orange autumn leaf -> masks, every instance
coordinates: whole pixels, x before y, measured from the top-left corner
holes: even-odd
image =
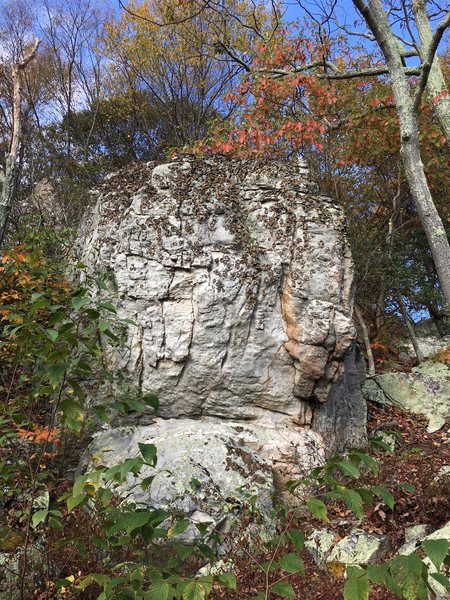
[[[19,437],[38,444],[43,443],[56,443],[60,442],[59,435],[62,431],[59,429],[51,429],[47,426],[41,427],[35,424],[33,427],[33,431],[31,431],[18,427],[17,430]]]

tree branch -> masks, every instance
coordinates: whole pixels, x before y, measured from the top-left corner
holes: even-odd
[[[386,67],[377,67],[352,71],[339,71],[335,65],[330,62],[326,62],[325,65],[332,69],[332,72],[328,73],[321,73],[316,76],[323,79],[331,79],[336,80],[375,76],[389,74],[389,69]],[[259,69],[255,72],[271,74],[277,77],[283,77],[290,76],[320,67],[324,67],[324,61],[315,61],[317,62],[310,63],[296,67],[290,70],[284,69]],[[419,76],[421,73],[421,66],[415,67],[406,67],[404,70],[406,75],[411,76]]]
[[[450,9],[444,18],[438,25],[431,41],[428,47],[426,54],[422,59],[422,71],[418,89],[415,96],[414,105],[415,111],[419,108],[422,97],[427,85],[429,76],[433,62],[435,58],[438,46],[446,30],[450,25]]]

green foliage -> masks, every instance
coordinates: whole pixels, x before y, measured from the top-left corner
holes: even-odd
[[[347,576],[348,578],[344,586],[344,600],[367,600],[369,597],[370,586],[367,574],[364,570],[358,567],[348,567],[347,572]]]
[[[194,576],[199,564],[216,560],[215,549],[222,539],[206,524],[195,524],[183,513],[121,501],[120,488],[130,476],[138,477],[144,493],[153,483],[157,465],[157,447],[150,443],[139,443],[137,453],[118,464],[105,464],[103,457],[97,457],[89,472],[78,475],[68,491],[60,466],[67,458],[65,448],[78,441],[99,420],[108,424],[117,416],[157,411],[159,402],[153,394],[140,395],[124,385],[120,373],[112,374],[104,366],[103,346],[121,347],[125,324],[118,321],[113,305],[102,301],[103,280],[94,280],[83,273],[84,285],[65,280],[65,264],[48,250],[57,244],[48,232],[24,244],[5,251],[0,261],[0,349],[5,358],[1,365],[0,470],[0,502],[21,500],[19,507],[0,528],[0,548],[4,550],[21,548],[26,561],[34,540],[47,536],[56,541],[59,551],[76,547],[79,556],[91,560],[94,548],[97,558],[93,567],[66,572],[58,585],[74,595],[93,594],[100,600],[204,600],[223,587],[239,598],[240,590],[235,574],[227,572],[209,576]],[[301,509],[321,521],[329,521],[328,501],[339,502],[361,520],[377,498],[392,512],[396,505],[392,491],[380,485],[363,485],[365,475],[378,476],[379,462],[364,449],[351,449],[344,455],[336,455],[302,479],[291,482],[289,488],[300,500]],[[430,578],[448,588],[448,540],[426,540],[419,551],[378,565],[349,566],[344,587],[344,600],[366,600],[373,584],[386,587],[405,600],[428,599]],[[295,582],[306,574],[303,559],[305,533],[290,520],[288,508],[282,506],[276,515],[280,523],[278,534],[264,546],[265,561],[254,560],[254,568],[265,580],[264,588],[254,598],[297,598]],[[90,407],[85,398],[113,383],[125,391],[119,398]],[[78,519],[84,514],[95,524],[95,534],[88,538],[72,528],[73,518]],[[253,497],[249,497],[246,517],[258,520]],[[183,537],[187,531],[198,530],[196,538],[188,544]],[[427,556],[437,572],[432,574],[422,557]],[[192,490],[202,490],[199,480],[191,479]],[[45,492],[66,485],[60,495]],[[375,448],[384,449],[381,442],[374,440]],[[413,492],[408,483],[398,487]]]
[[[423,549],[437,570],[439,570],[448,554],[449,546],[448,540],[444,539],[432,539],[428,540],[425,540],[422,544]]]

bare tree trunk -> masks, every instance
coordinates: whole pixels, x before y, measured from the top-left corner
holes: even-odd
[[[417,338],[406,307],[402,297],[400,293],[397,293],[397,301],[410,338],[412,344],[417,358],[420,363],[424,361],[423,356],[420,349]]]
[[[365,321],[359,307],[355,305],[354,310],[357,318],[360,325],[367,356],[368,362],[368,371],[369,377],[375,376],[375,365],[374,358],[370,342],[369,332]]]
[[[10,211],[16,195],[18,171],[18,156],[21,139],[21,77],[22,73],[30,61],[35,57],[40,42],[38,39],[23,60],[13,65],[12,69],[13,91],[13,105],[12,109],[13,121],[13,129],[9,153],[6,157],[4,179],[0,199],[0,246],[2,245]]]
[[[447,93],[447,88],[444,76],[439,61],[439,57],[435,55],[430,70],[428,77],[427,89],[429,97],[434,104],[434,108],[440,124],[446,138],[447,144],[450,148],[450,97]],[[427,55],[433,38],[433,34],[428,14],[426,8],[426,2],[423,0],[412,0],[412,6],[421,43],[421,55],[423,61]]]
[[[377,334],[380,331],[384,324],[385,297],[386,291],[383,287],[379,293],[377,303],[375,309],[375,317],[374,321]]]
[[[18,170],[18,167],[16,159],[13,155],[8,154],[5,161],[5,167],[3,183],[0,201],[0,246],[2,245],[10,210],[15,196]]]
[[[385,58],[390,75],[400,127],[401,147],[401,155],[408,184],[430,247],[446,303],[450,306],[450,248],[442,221],[438,213],[432,198],[426,177],[420,153],[416,104],[411,94],[409,82],[405,73],[402,57],[398,42],[389,24],[387,16],[380,0],[370,0],[367,5],[364,0],[353,0],[354,4],[363,16],[374,36]]]

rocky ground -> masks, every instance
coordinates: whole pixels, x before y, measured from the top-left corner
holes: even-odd
[[[424,524],[423,531],[429,533],[443,527],[450,519],[450,474],[445,468],[450,462],[449,427],[445,427],[431,434],[427,430],[428,421],[426,417],[392,407],[385,407],[369,403],[369,434],[394,432],[393,436],[385,439],[395,441],[394,451],[390,454],[382,450],[375,453],[381,467],[379,477],[368,476],[361,483],[379,484],[394,490],[395,504],[393,511],[381,502],[365,510],[365,518],[359,522],[350,511],[339,502],[329,505],[330,523],[326,528],[334,536],[333,545],[344,539],[353,529],[358,528],[382,541],[379,556],[388,559],[396,555],[414,531],[409,528]],[[344,568],[337,562],[316,564],[308,551],[304,549],[303,553],[306,569],[306,577],[294,575],[288,579],[296,589],[297,598],[305,600],[339,600],[342,596]],[[264,575],[254,569],[254,559],[260,563],[273,558],[271,553],[257,555],[252,558],[245,552],[235,566],[235,571],[238,577],[238,595],[234,592],[217,593],[216,598],[233,599],[250,599],[265,587]],[[299,518],[298,528],[311,532],[315,529],[323,529],[323,522]],[[392,600],[397,597],[391,592],[374,588],[370,597],[375,600]],[[410,483],[414,488],[413,493],[397,488],[400,483]],[[279,556],[292,551],[288,547],[279,549]],[[280,574],[275,571],[273,576],[278,579]]]

